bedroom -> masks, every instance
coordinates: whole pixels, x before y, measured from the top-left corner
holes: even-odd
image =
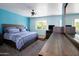
[[[8,55],[13,56],[13,55],[17,56],[15,55],[20,56],[37,56],[39,55],[42,48],[46,43],[50,37],[50,36],[52,33],[52,31],[48,31],[50,30],[48,29],[53,30],[53,27],[55,27],[54,33],[55,32],[61,32],[61,30],[62,26],[69,25],[67,26],[72,25],[73,27],[73,19],[76,18],[78,19],[78,14],[75,14],[75,9],[74,11],[72,5],[77,5],[75,6],[79,5],[79,4],[71,4],[69,3],[66,8],[65,10],[65,7],[67,3],[0,3],[0,33],[1,33],[0,35],[2,40],[0,41],[1,45],[0,51],[0,55]],[[24,48],[20,51],[19,51],[23,46],[24,45]],[[75,7],[76,11],[78,11],[77,7]],[[71,13],[71,7],[73,11]],[[7,34],[9,33],[7,32],[12,32],[12,33]],[[27,43],[25,46],[24,44],[26,43],[27,41]],[[14,32],[17,32],[16,35]],[[3,34],[4,36],[4,41],[3,38]],[[71,19],[70,21],[67,19]],[[8,38],[9,40],[7,43]],[[20,31],[21,33],[18,32]],[[75,48],[74,49],[77,51]],[[66,13],[65,11],[66,9]],[[67,12],[67,16],[66,14]],[[78,33],[77,31],[76,33]],[[10,38],[11,36],[11,40]],[[14,39],[15,38],[17,39]],[[34,43],[31,43],[32,42]],[[11,44],[8,44],[9,43]],[[26,53],[27,52],[29,53]]]

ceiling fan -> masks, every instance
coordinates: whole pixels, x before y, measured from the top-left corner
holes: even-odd
[[[31,15],[34,16],[36,14],[34,10],[32,8]]]

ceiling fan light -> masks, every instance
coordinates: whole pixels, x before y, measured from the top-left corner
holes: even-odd
[[[35,12],[31,12],[32,16],[35,15]]]
[[[32,10],[31,15],[34,16],[35,14],[34,10]]]

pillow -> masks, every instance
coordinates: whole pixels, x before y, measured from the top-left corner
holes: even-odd
[[[19,29],[9,29],[8,31],[9,33],[13,33],[20,32]]]
[[[21,32],[25,32],[26,30],[27,29],[23,28],[22,27]]]
[[[8,27],[5,29],[8,29],[13,28],[13,29],[17,27]]]
[[[9,33],[13,33],[20,32],[19,29],[18,29],[15,27],[9,27],[5,29],[7,30],[6,31]]]
[[[5,30],[12,29],[18,29],[15,27],[9,27],[5,28]]]

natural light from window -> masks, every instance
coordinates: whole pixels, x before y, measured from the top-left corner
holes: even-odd
[[[74,22],[74,26],[76,27],[76,31],[79,32],[79,19],[75,19]]]
[[[46,30],[47,28],[47,21],[45,20],[41,20],[43,21],[36,21],[36,29],[39,30]]]

